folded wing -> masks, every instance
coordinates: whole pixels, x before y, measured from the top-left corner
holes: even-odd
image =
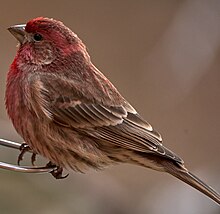
[[[108,105],[104,103],[104,98],[102,103],[94,97],[93,99],[89,99],[82,94],[80,89],[76,87],[74,81],[69,81],[66,85],[66,79],[55,75],[42,74],[39,76],[32,76],[31,81],[31,92],[33,100],[38,107],[34,107],[37,115],[44,115],[46,118],[59,125],[80,130],[86,133],[90,136],[100,139],[127,149],[138,151],[146,153],[152,152],[174,160],[181,164],[183,163],[182,159],[162,145],[162,139],[159,133],[155,131],[149,123],[142,119],[129,103],[124,100],[120,103],[112,105]]]

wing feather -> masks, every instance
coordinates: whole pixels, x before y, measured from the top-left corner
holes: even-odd
[[[88,100],[74,85],[74,81],[68,83],[68,85],[64,83],[62,77],[52,76],[52,78],[46,75],[42,75],[32,79],[33,83],[33,86],[37,85],[38,87],[32,87],[33,92],[32,93],[44,100],[36,104],[39,105],[38,111],[42,108],[42,112],[49,113],[44,115],[54,123],[76,129],[82,130],[90,136],[100,139],[127,149],[143,152],[151,152],[165,156],[183,164],[183,161],[178,156],[166,148],[162,144],[162,139],[160,134],[154,130],[150,124],[141,118],[139,114],[123,99],[121,103],[110,105],[95,99],[95,98]],[[51,85],[62,86],[62,90],[58,87],[50,87]]]

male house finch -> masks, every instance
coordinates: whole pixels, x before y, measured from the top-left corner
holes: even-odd
[[[120,163],[130,163],[169,173],[192,186],[205,194],[220,205],[220,195],[187,170],[183,164],[183,160],[174,153],[162,145],[162,139],[159,133],[152,128],[120,94],[112,84],[92,63],[85,46],[75,33],[74,33],[62,23],[53,19],[39,17],[30,21],[25,25],[16,25],[9,28],[10,32],[19,40],[20,44],[17,54],[11,66],[7,76],[7,84],[5,100],[8,114],[15,128],[35,154],[39,154],[49,159],[51,163],[61,168],[70,168],[76,171],[83,172],[89,168],[101,169],[105,166]],[[61,177],[60,173],[55,174],[57,178]]]

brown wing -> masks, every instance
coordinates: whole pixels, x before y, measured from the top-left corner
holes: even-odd
[[[99,139],[101,139],[125,148],[143,152],[151,152],[168,157],[180,163],[183,163],[182,159],[162,145],[162,139],[159,133],[155,131],[149,123],[142,119],[132,106],[123,99],[122,102],[114,105],[107,105],[94,97],[93,99],[89,99],[82,94],[78,87],[77,89],[74,82],[69,80],[67,85],[66,79],[54,75],[42,74],[39,76],[33,76],[31,79],[31,89],[33,100],[37,98],[37,103],[33,106],[38,105],[38,108],[35,107],[36,114],[40,116],[40,111],[50,120],[63,126],[82,130],[89,135]],[[102,99],[104,102],[105,98]]]

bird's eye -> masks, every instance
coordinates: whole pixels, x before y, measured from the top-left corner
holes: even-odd
[[[43,38],[41,34],[37,33],[36,34],[35,33],[33,37],[35,41],[41,41]]]

